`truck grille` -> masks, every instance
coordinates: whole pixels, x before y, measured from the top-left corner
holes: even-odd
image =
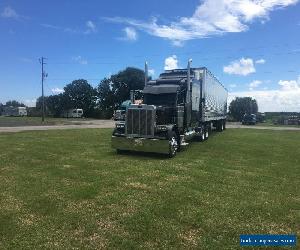
[[[127,135],[136,136],[146,136],[144,137],[154,136],[154,125],[155,111],[154,109],[134,108],[130,108],[127,110],[126,121],[126,133]]]

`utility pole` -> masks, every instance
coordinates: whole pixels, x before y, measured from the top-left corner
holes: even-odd
[[[44,122],[45,118],[45,110],[44,93],[44,80],[48,75],[48,74],[44,72],[44,64],[46,64],[45,61],[46,58],[42,57],[39,59],[41,66],[41,70],[42,86],[42,122]]]

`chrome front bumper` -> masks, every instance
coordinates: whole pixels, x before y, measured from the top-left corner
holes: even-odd
[[[169,154],[169,141],[167,140],[158,139],[138,138],[126,137],[112,136],[112,147],[116,149],[123,150],[133,151],[146,152]]]

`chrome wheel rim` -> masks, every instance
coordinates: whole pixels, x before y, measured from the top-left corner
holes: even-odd
[[[170,149],[173,156],[176,152],[178,148],[178,145],[175,137],[172,137],[170,141]]]

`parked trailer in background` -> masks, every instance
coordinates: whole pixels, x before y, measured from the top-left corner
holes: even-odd
[[[8,107],[4,107],[4,109],[2,113],[5,116],[27,116],[27,111],[26,107],[14,107],[10,106]]]
[[[145,65],[145,86],[143,90],[143,104],[137,105],[131,104],[127,109],[125,122],[116,122],[116,127],[112,136],[112,147],[119,151],[126,150],[150,152],[165,153],[171,157],[175,156],[177,151],[188,144],[191,139],[196,138],[202,141],[207,140],[214,126],[218,132],[224,131],[226,123],[227,101],[227,91],[224,87],[208,69],[204,67],[198,68],[190,68],[191,59],[186,69],[179,69],[169,70],[162,73],[158,79],[148,81],[147,72],[147,65]]]
[[[82,118],[83,116],[83,109],[72,109],[68,110],[63,113],[63,117],[68,118]]]

